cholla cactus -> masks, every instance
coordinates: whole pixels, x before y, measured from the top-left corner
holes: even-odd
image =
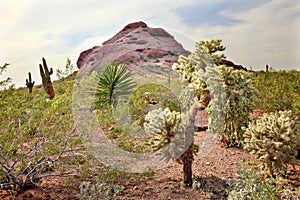
[[[170,111],[170,109],[166,107],[163,111],[160,107],[159,109],[153,110],[148,113],[145,118],[145,124],[144,122],[145,131],[149,134],[153,136],[148,143],[154,150],[162,150],[162,158],[168,161],[172,159],[176,159],[180,157],[184,151],[185,147],[185,135],[184,131],[185,129],[184,124],[182,121],[182,117],[180,113],[175,111]]]
[[[214,40],[210,41],[201,41],[196,44],[196,50],[188,57],[180,56],[179,61],[178,59],[179,64],[174,64],[173,69],[177,70],[188,85],[193,88],[196,96],[199,102],[199,107],[206,110],[210,116],[209,131],[213,133],[224,133],[222,139],[228,146],[235,145],[242,145],[243,137],[242,138],[243,132],[242,127],[247,126],[250,120],[248,115],[254,110],[254,100],[257,96],[258,92],[253,86],[252,73],[241,70],[234,70],[233,68],[225,66],[217,66],[221,58],[224,58],[224,55],[217,55],[216,52],[226,50],[221,44],[221,40]],[[225,119],[224,127],[222,126]]]
[[[204,108],[205,107],[207,106],[209,102],[211,97],[210,96],[208,87],[206,81],[207,78],[205,77],[204,73],[206,65],[203,62],[199,55],[199,54],[204,56],[205,54],[202,48],[198,43],[198,47],[196,43],[197,48],[195,52],[191,56],[187,57],[181,55],[178,60],[179,64],[175,63],[173,64],[172,68],[178,72],[181,76],[184,83],[189,85],[189,87],[193,88],[195,96],[198,98],[200,106]],[[198,52],[201,48],[202,52]]]
[[[199,103],[199,108],[202,109],[206,108],[210,116],[208,132],[213,133],[220,134],[222,130],[225,114],[224,110],[226,98],[226,93],[223,86],[223,81],[220,72],[215,64],[211,58],[203,48],[203,42],[196,42],[196,47],[195,52],[188,57],[180,56],[178,60],[179,64],[175,64],[171,67],[175,70],[178,71],[182,78],[188,87],[192,88],[197,99]]]
[[[224,86],[226,93],[226,105],[225,107],[226,111],[226,115],[225,122],[223,130],[223,136],[222,140],[228,145],[242,145],[244,131],[242,127],[246,127],[250,121],[249,115],[255,107],[254,103],[254,99],[257,98],[258,92],[253,86],[252,73],[241,70],[236,70],[231,67],[223,66],[219,66],[218,69],[220,71],[223,81]]]
[[[203,109],[210,105],[210,116],[208,129],[209,133],[215,134],[215,139],[221,131],[223,126],[224,118],[224,111],[223,111],[225,99],[226,99],[225,92],[223,86],[221,77],[216,65],[212,59],[203,48],[201,42],[196,43],[196,48],[194,52],[188,57],[180,56],[178,60],[179,64],[175,64],[171,67],[175,70],[178,71],[182,78],[183,83],[186,85],[186,90],[183,92],[191,90],[199,104],[198,107]],[[193,139],[189,142],[188,138],[193,137],[193,134],[188,134],[193,131],[191,130],[186,131],[186,138],[188,142],[185,146],[186,150],[182,156],[184,176],[184,182],[186,186],[192,186],[192,172],[193,146]],[[189,103],[184,103],[188,109],[188,116],[193,122],[188,123],[194,125],[193,117],[189,117],[194,115],[192,110],[194,109],[189,110],[191,108]],[[183,94],[182,102],[188,102],[185,98],[190,96]],[[192,145],[187,145],[189,143]]]
[[[300,123],[299,118],[292,113],[292,111],[281,111],[269,114],[265,114],[257,120],[255,125],[250,124],[248,128],[246,129],[244,137],[245,137],[245,148],[251,151],[251,153],[257,155],[258,158],[266,164],[271,174],[274,175],[274,172],[279,172],[283,170],[285,172],[287,168],[286,164],[300,165],[300,161],[296,159],[297,153],[297,147],[300,143]]]

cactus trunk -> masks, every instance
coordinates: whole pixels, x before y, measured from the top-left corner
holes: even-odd
[[[197,106],[197,103],[193,103],[195,104],[189,108],[187,114],[187,121],[188,121],[185,133],[185,151],[181,157],[183,163],[184,181],[185,186],[190,187],[192,187],[192,181],[193,183],[192,176],[192,166],[194,150],[194,136],[195,126],[194,128],[195,122],[195,118]]]
[[[193,153],[193,149],[194,143],[192,143],[189,147],[184,153],[182,156],[183,166],[184,178],[184,182],[185,186],[190,187],[192,186],[192,171]]]

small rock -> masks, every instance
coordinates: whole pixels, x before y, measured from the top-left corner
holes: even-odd
[[[139,189],[138,186],[134,186],[133,189],[134,190],[138,190]]]

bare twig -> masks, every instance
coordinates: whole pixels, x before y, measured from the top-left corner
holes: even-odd
[[[4,151],[4,147],[0,146],[0,171],[5,175],[0,186],[1,189],[11,189],[19,192],[25,189],[33,187],[38,187],[37,182],[39,180],[42,178],[52,176],[76,176],[79,174],[72,170],[72,172],[56,173],[52,173],[42,174],[44,173],[54,166],[54,165],[62,156],[67,150],[69,139],[70,141],[71,135],[75,132],[76,128],[75,126],[67,135],[68,135],[65,139],[63,146],[55,158],[51,158],[51,156],[43,155],[43,153],[45,150],[45,144],[50,143],[45,137],[41,137],[36,140],[31,148],[30,148],[24,153],[18,156],[12,156],[11,151],[13,149],[16,142],[16,137],[13,141],[7,151]],[[25,164],[23,163],[28,163],[24,166],[21,166]],[[22,144],[19,145],[22,146]]]

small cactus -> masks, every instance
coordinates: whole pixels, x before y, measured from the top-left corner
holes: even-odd
[[[32,93],[32,89],[35,83],[35,81],[32,81],[31,77],[31,73],[29,71],[28,76],[29,74],[29,79],[26,79],[26,86],[28,87],[29,91],[29,93]]]
[[[49,97],[49,99],[53,99],[55,95],[54,93],[54,89],[51,80],[50,75],[54,74],[53,73],[53,69],[51,67],[49,72],[48,67],[44,58],[42,58],[43,62],[43,65],[39,64],[40,72],[40,74],[42,78],[42,82],[44,89],[48,95]]]

